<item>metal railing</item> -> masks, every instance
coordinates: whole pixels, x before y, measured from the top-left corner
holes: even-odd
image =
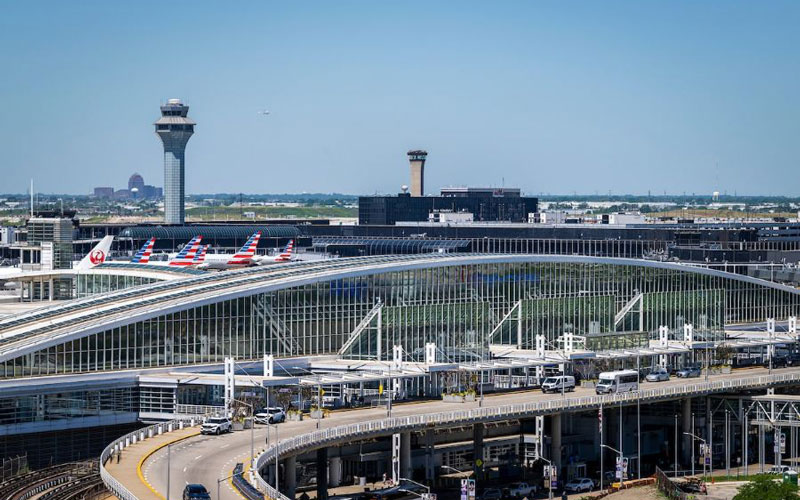
[[[136,430],[117,439],[108,445],[101,454],[99,462],[100,472],[100,476],[106,487],[110,490],[121,500],[137,500],[139,499],[107,471],[105,467],[106,462],[119,454],[127,447],[140,441],[163,434],[163,433],[181,429],[188,423],[191,427],[198,421],[194,417],[190,418],[178,418],[171,421],[156,424]]]
[[[256,485],[268,498],[283,500],[288,499],[264,480],[260,473],[261,469],[275,460],[276,446],[279,457],[298,454],[309,449],[332,445],[339,441],[368,438],[428,427],[456,425],[486,421],[510,419],[568,411],[590,410],[605,406],[643,401],[655,401],[720,392],[762,388],[784,383],[800,382],[800,373],[789,373],[740,378],[634,391],[626,393],[568,398],[563,397],[550,400],[427,414],[422,414],[363,422],[324,429],[286,439],[270,446],[257,457],[254,477]]]

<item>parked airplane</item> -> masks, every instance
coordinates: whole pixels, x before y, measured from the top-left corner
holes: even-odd
[[[194,265],[198,265],[203,263],[207,254],[207,252],[209,245],[203,245],[197,253],[194,259],[193,264]]]
[[[106,261],[108,257],[110,248],[114,237],[109,235],[102,238],[100,242],[82,259],[76,267],[78,269],[90,269]]]
[[[130,262],[134,263],[146,264],[148,263],[153,250],[156,238],[154,237],[148,240],[142,247],[133,257]]]
[[[191,266],[195,264],[194,260],[199,250],[202,239],[202,235],[198,235],[191,239],[177,255],[173,259],[169,261],[169,266]]]
[[[236,254],[210,254],[206,255],[205,262],[197,266],[200,269],[228,269],[258,265],[255,253],[261,234],[260,230],[252,235]]]
[[[264,256],[257,259],[258,266],[259,265],[274,263],[288,262],[294,259],[295,254],[293,254],[294,248],[294,240],[290,240],[284,248],[278,255],[272,256]]]

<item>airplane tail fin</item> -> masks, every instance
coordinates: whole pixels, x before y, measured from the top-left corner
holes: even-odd
[[[149,259],[152,254],[153,249],[156,238],[152,237],[143,245],[139,251],[135,254],[131,260],[132,263],[136,263],[145,264],[149,263]]]
[[[290,240],[285,247],[276,260],[281,262],[293,260],[292,259],[294,247],[294,240]]]
[[[102,238],[102,239],[78,264],[77,269],[90,269],[106,261],[114,237],[110,235]]]
[[[203,245],[197,253],[195,257],[194,256],[193,265],[203,264],[202,263],[204,262],[207,251],[209,245]]]
[[[240,249],[228,262],[228,264],[245,264],[252,259],[255,254],[258,243],[261,235],[261,231],[254,233]]]
[[[202,239],[202,235],[198,235],[191,239],[177,255],[176,257],[169,262],[169,266],[188,266],[192,265],[195,257],[199,249]]]

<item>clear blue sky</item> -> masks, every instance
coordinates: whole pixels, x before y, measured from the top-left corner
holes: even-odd
[[[161,100],[183,97],[198,125],[187,149],[187,192],[394,192],[409,180],[405,151],[424,147],[429,153],[425,191],[434,192],[444,185],[515,185],[530,193],[679,193],[800,194],[797,177],[800,160],[800,2],[737,2],[725,1],[535,2],[234,2],[5,2],[0,17],[0,192],[25,192],[31,175],[42,192],[88,193],[93,186],[124,186],[129,175],[138,170],[148,183],[163,184],[161,146],[152,128]]]

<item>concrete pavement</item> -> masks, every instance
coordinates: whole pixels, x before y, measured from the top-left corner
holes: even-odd
[[[188,427],[140,441],[125,448],[121,453],[119,463],[116,457],[112,457],[105,465],[106,470],[113,476],[139,499],[156,499],[163,498],[152,488],[146,475],[140,474],[139,467],[154,451],[171,443],[178,442],[199,434],[199,427]],[[171,498],[180,498],[180,495]]]
[[[215,499],[217,480],[231,475],[233,468],[237,462],[247,463],[250,459],[251,435],[249,429],[222,436],[202,436],[194,437],[172,447],[170,497],[178,499],[186,483],[200,483],[205,485]],[[320,422],[322,428],[380,419],[388,416],[384,407],[336,411]],[[396,405],[393,409],[393,416],[405,416],[454,410],[477,408],[480,403],[444,403],[440,400]],[[545,394],[534,390],[521,392],[485,395],[484,407],[561,398],[561,394]],[[143,469],[148,475],[150,482],[157,491],[166,492],[165,450],[160,450],[146,460]],[[287,422],[275,426],[281,439],[313,431],[317,426],[317,420],[306,419],[302,422]],[[739,369],[730,374],[711,375],[710,380],[726,380],[767,374],[768,370],[761,368]],[[675,378],[665,382],[642,383],[643,389],[681,385],[705,381],[702,377],[688,380]],[[265,448],[266,428],[259,425],[253,434],[255,452],[256,456]],[[229,482],[223,482],[220,488],[219,499],[240,500],[240,496],[232,488]],[[578,387],[574,393],[568,393],[567,397],[589,396],[595,394],[593,389]],[[793,369],[772,370],[776,374]]]

